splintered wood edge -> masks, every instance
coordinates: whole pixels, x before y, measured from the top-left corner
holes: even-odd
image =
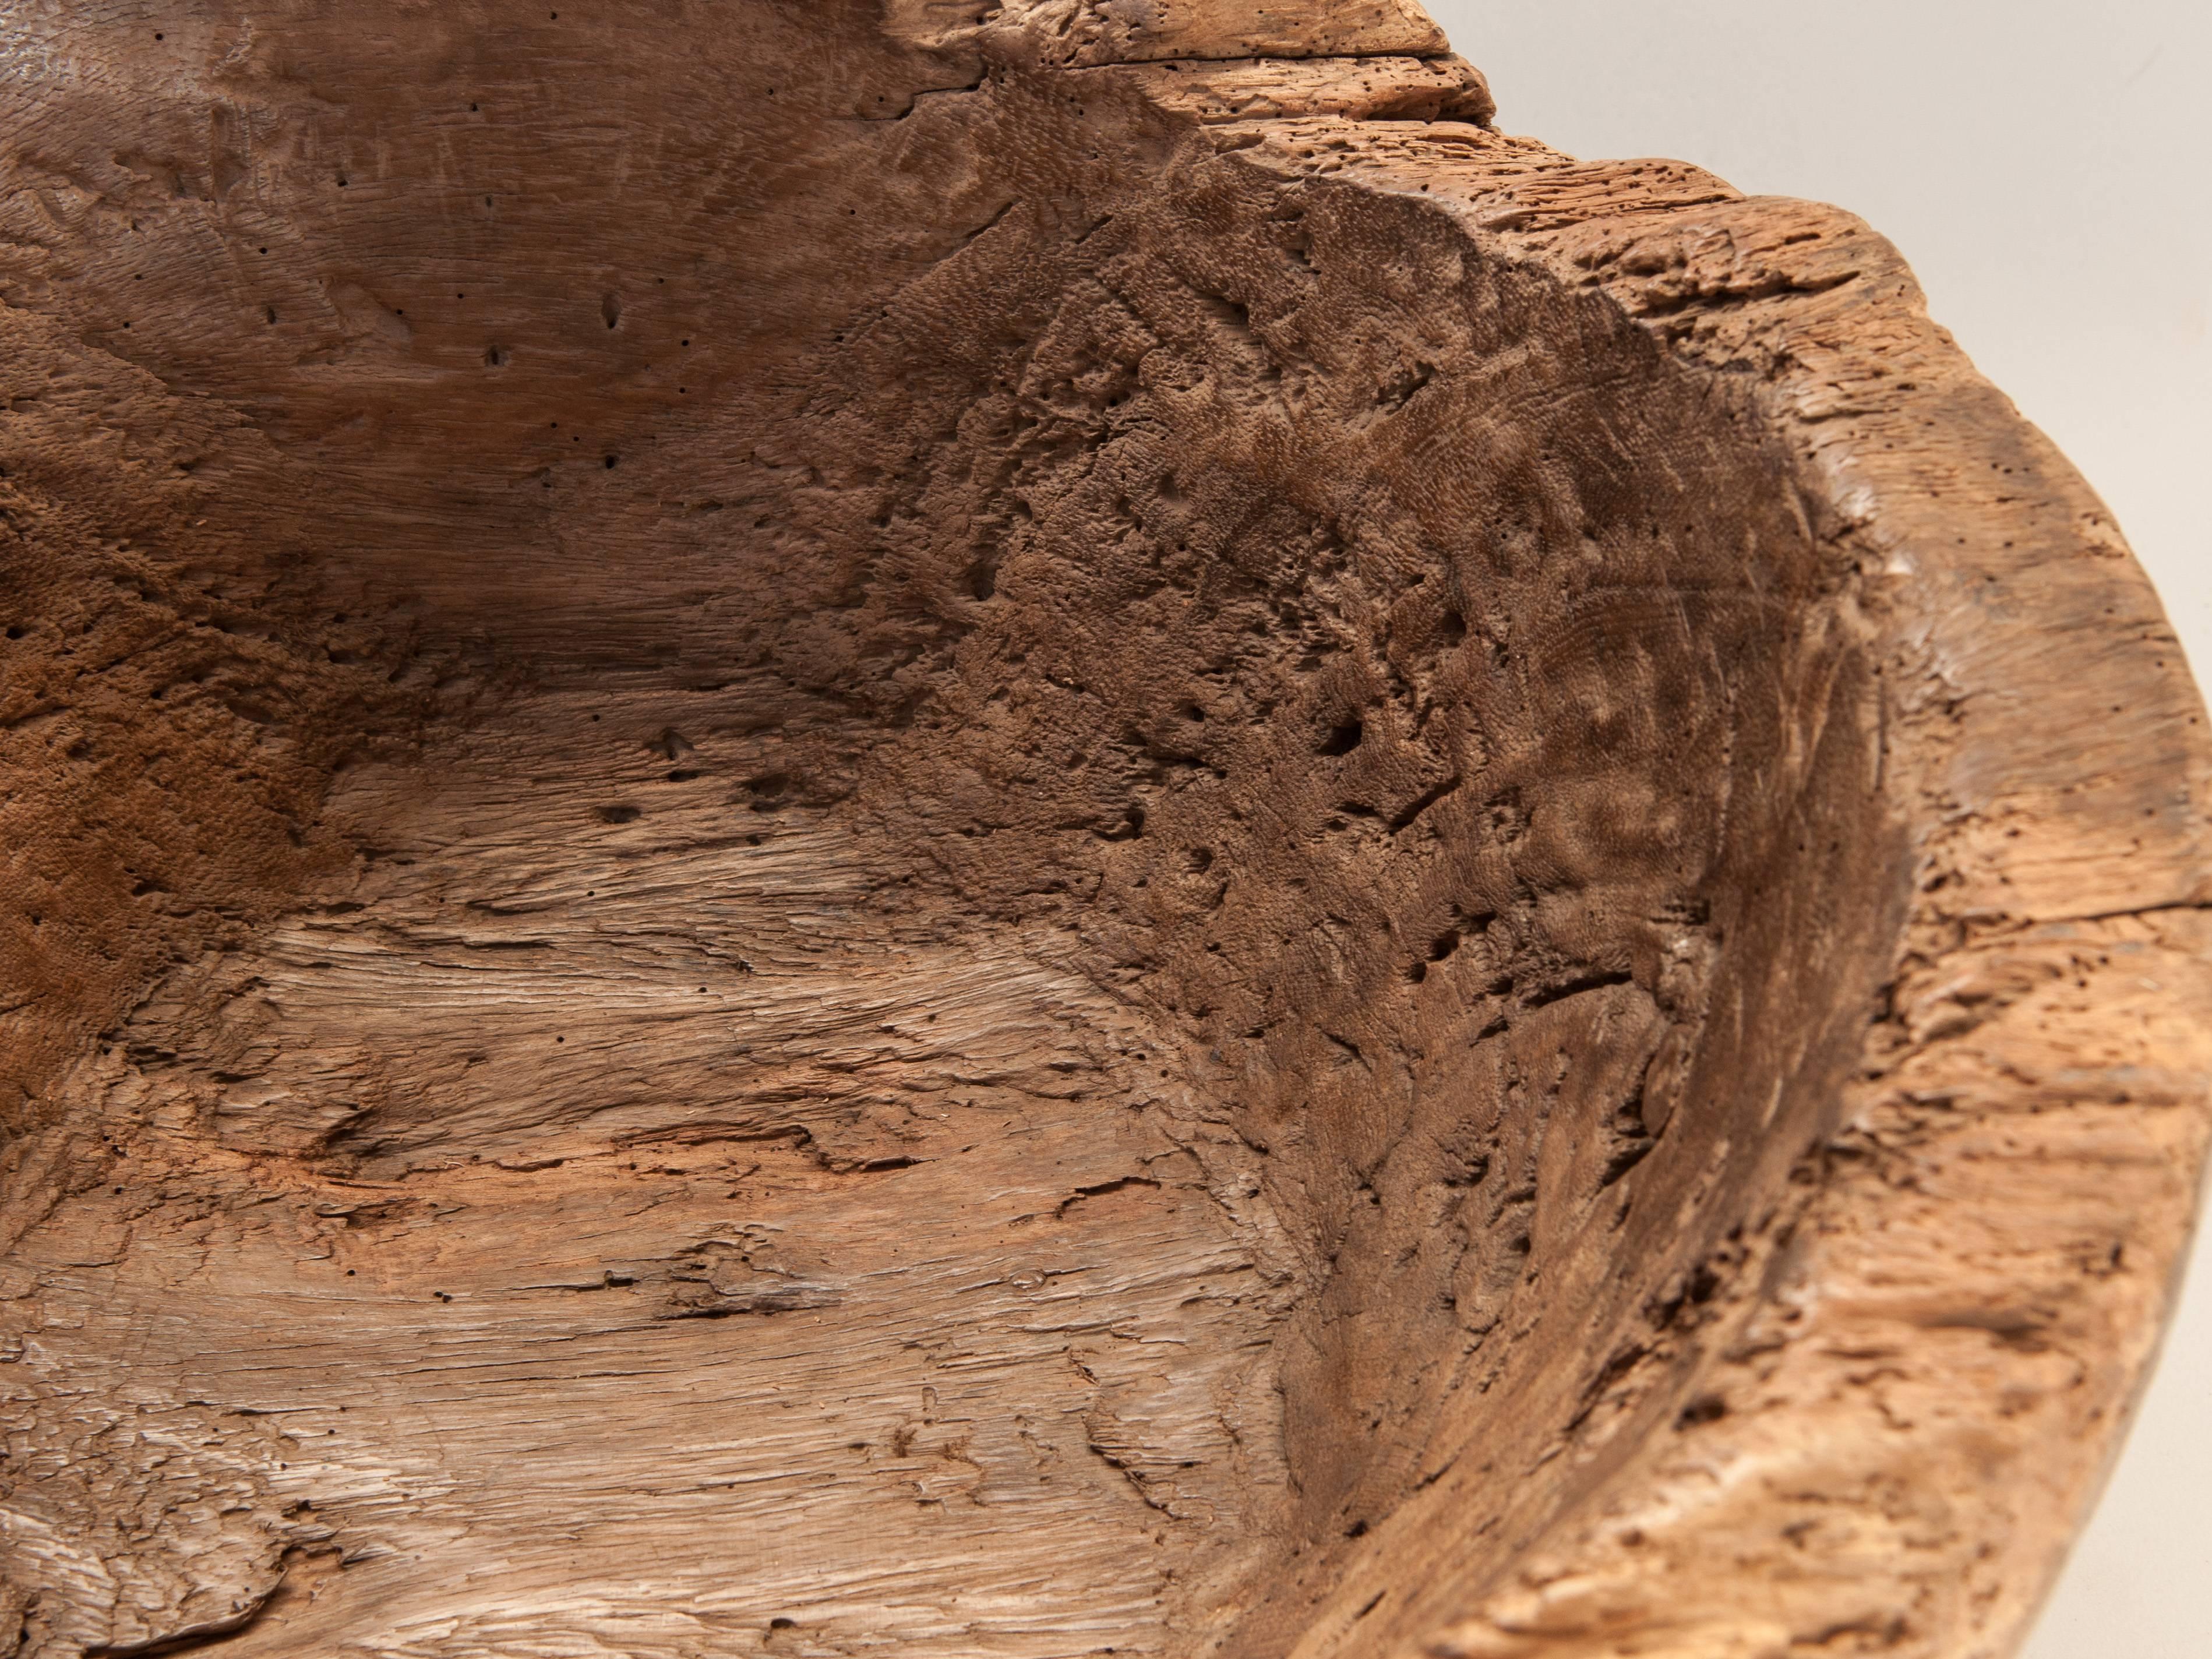
[[[1847,213],[1788,199],[1746,198],[1703,170],[1665,161],[1585,162],[1485,128],[1488,108],[1436,126],[1392,119],[1370,63],[1115,69],[1254,168],[1331,178],[1434,204],[1484,260],[1512,262],[1605,298],[1701,372],[1744,381],[1796,458],[1796,483],[1820,539],[1851,556],[1859,579],[1848,603],[1885,674],[1884,787],[1914,847],[1916,898],[1850,1092],[1802,1169],[1796,1212],[1767,1219],[1779,1246],[1765,1283],[1707,1360],[1678,1432],[1659,1432],[1517,1557],[1503,1581],[1464,1561],[1359,1563],[1296,1652],[1402,1651],[1477,1658],[1769,1655],[1814,1637],[1923,1655],[2003,1654],[2021,1642],[2108,1468],[2165,1322],[2192,1224],[2206,1143],[2212,1020],[2205,830],[2212,773],[2200,702],[2157,599],[2094,491],[1933,323],[1898,252]],[[1367,1592],[1379,1577],[1404,1589],[1379,1607]]]
[[[1006,3],[944,3],[944,0],[889,0],[884,7],[885,27],[892,36],[937,49],[980,47],[997,56],[1039,66],[1066,67],[1182,59],[1340,58],[1388,55],[1443,56],[1449,46],[1443,32],[1414,0],[1299,0],[1297,3],[1257,7],[1244,0],[1006,0]]]

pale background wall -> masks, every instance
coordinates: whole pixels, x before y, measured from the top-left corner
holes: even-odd
[[[1587,157],[1673,155],[1705,165],[1747,191],[1824,198],[1858,212],[1903,248],[1929,292],[1932,309],[1981,367],[2065,450],[2106,498],[2160,588],[2201,679],[2212,684],[2212,5],[2200,0],[1426,0],[1459,52],[1486,70],[1500,104],[1499,125]],[[2107,1493],[2025,1659],[2206,1659],[2212,1655],[2212,1235],[2201,1242],[2179,1322]]]

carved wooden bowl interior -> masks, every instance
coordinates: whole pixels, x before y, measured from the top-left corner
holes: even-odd
[[[0,478],[7,1155],[0,1293],[0,1653],[720,1659],[726,1656],[1974,1656],[2010,1650],[2093,1492],[2163,1315],[2205,1136],[2204,732],[2172,633],[2094,495],[1927,319],[1905,266],[1856,220],[1662,162],[1584,163],[1494,130],[1484,82],[1405,0],[364,6],[318,0],[53,8],[9,3]]]

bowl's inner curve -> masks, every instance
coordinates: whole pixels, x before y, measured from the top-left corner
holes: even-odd
[[[262,44],[245,139],[207,137],[216,70],[62,100],[54,132],[128,125],[146,141],[84,185],[98,201],[4,274],[64,410],[98,407],[128,457],[58,563],[33,651],[99,655],[146,790],[113,793],[47,874],[59,951],[143,970],[46,1068],[46,1097],[125,1155],[92,1193],[112,1253],[34,1264],[82,1321],[40,1350],[59,1389],[132,1409],[55,1418],[56,1505],[178,1480],[241,1501],[171,1516],[79,1597],[89,1642],[213,1608],[289,1549],[290,1587],[235,1650],[455,1653],[1280,1651],[1389,1547],[1489,1536],[1500,1561],[1626,1438],[1680,1410],[1662,1385],[1683,1330],[1743,1266],[1735,1231],[1772,1203],[1838,1069],[1888,892],[1865,676],[1784,465],[1602,304],[1495,264],[1423,204],[1207,156],[1169,169],[1152,116],[1002,76],[968,88],[938,58],[763,11],[742,40],[627,39],[613,68],[518,25],[509,63],[436,21],[398,45],[302,20],[289,81]],[[19,488],[82,493],[64,424],[17,443]],[[286,806],[289,769],[331,775],[319,828]],[[151,576],[113,574],[135,535]]]

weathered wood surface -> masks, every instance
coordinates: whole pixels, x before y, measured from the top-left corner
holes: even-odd
[[[0,1653],[300,1655],[1695,1656],[2002,1654],[2019,1637],[2112,1447],[2191,1221],[2210,1066],[2203,714],[2158,605],[2090,490],[1932,326],[1896,253],[1843,213],[1739,193],[1674,162],[1583,163],[1489,128],[1489,92],[1409,3],[397,7],[209,1],[189,8],[6,6],[0,447],[0,944],[6,1188],[0,1201]]]

